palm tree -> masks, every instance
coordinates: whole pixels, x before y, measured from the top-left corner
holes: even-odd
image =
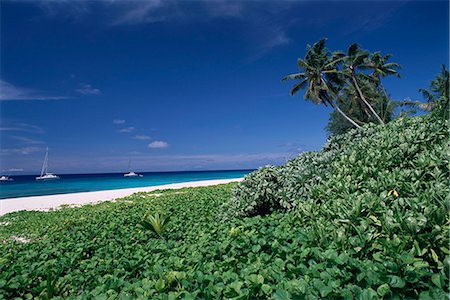
[[[415,109],[417,108],[424,111],[435,111],[442,112],[445,118],[449,112],[449,89],[450,83],[449,72],[443,64],[441,67],[441,72],[431,81],[429,89],[419,89],[423,96],[428,102],[417,101],[419,100],[414,101],[408,98],[401,102],[400,103],[401,106],[406,106],[414,108],[406,113],[415,113]]]
[[[400,64],[393,62],[388,62],[388,61],[392,55],[391,54],[383,55],[379,52],[375,52],[369,57],[369,61],[367,65],[372,71],[371,77],[375,80],[376,84],[380,87],[384,94],[387,99],[389,98],[386,91],[384,87],[381,83],[381,78],[391,75],[395,75],[400,79],[400,75],[397,70],[401,68]]]
[[[419,89],[419,90],[430,105],[432,109],[436,108],[447,109],[449,104],[449,84],[450,86],[449,72],[443,64],[441,67],[441,72],[431,82],[429,90],[423,89]]]
[[[340,85],[339,78],[336,71],[334,62],[330,60],[330,53],[325,47],[325,43],[326,39],[322,39],[312,46],[308,45],[307,48],[307,52],[304,59],[298,59],[297,63],[299,68],[303,72],[288,75],[282,78],[283,81],[288,79],[299,80],[299,82],[293,85],[289,95],[294,96],[299,90],[306,89],[304,97],[305,100],[310,100],[316,104],[329,105],[335,109],[349,122],[356,128],[361,128],[358,124],[341,110],[336,100]]]
[[[373,116],[378,120],[380,124],[384,124],[384,122],[374,109],[372,105],[368,102],[362,91],[357,79],[358,74],[364,77],[364,74],[358,72],[358,69],[366,69],[370,67],[368,60],[370,54],[366,51],[361,49],[358,44],[354,43],[348,48],[347,55],[340,51],[333,53],[334,64],[344,63],[344,67],[341,73],[346,78],[351,80],[350,84],[355,88],[358,94],[359,98],[362,102],[362,107],[368,115],[367,109],[369,109]]]
[[[397,63],[392,62],[388,63],[388,61],[392,55],[391,54],[383,55],[379,52],[375,52],[370,56],[368,60],[367,67],[373,71],[371,75],[380,85],[381,83],[381,78],[391,75],[395,75],[400,78],[400,75],[396,69],[400,69],[401,65]]]

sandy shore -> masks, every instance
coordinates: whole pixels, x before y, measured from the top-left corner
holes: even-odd
[[[44,211],[57,208],[62,205],[80,205],[105,201],[110,201],[119,198],[125,197],[137,192],[149,192],[157,190],[170,189],[176,189],[188,187],[195,187],[215,185],[241,181],[242,178],[235,179],[208,180],[188,182],[169,184],[156,186],[133,188],[110,190],[77,193],[27,197],[11,198],[0,200],[0,216],[11,212],[25,210],[35,210]]]

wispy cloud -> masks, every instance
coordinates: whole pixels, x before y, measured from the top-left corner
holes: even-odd
[[[280,147],[285,149],[289,151],[290,152],[296,152],[296,153],[300,152],[305,151],[305,146],[304,144],[300,144],[296,142],[286,142],[288,143],[281,144]]]
[[[150,148],[153,149],[163,149],[168,147],[170,145],[167,142],[163,141],[155,141],[151,143],[147,146]]]
[[[209,154],[187,155],[141,155],[137,153],[133,157],[133,164],[137,170],[161,170],[165,171],[178,170],[211,169],[238,169],[253,168],[269,164],[273,164],[277,165],[283,163],[289,158],[291,154],[286,152],[272,153],[252,153],[230,154]],[[98,168],[107,171],[116,171],[118,165],[128,166],[129,156],[111,156],[102,158],[96,162]]]
[[[245,7],[243,1],[235,1],[219,0],[214,1],[205,1],[205,3],[208,13],[211,17],[242,17],[243,12]]]
[[[286,31],[284,29],[280,28],[274,28],[269,36],[269,37],[262,47],[265,49],[270,49],[274,47],[290,44],[291,40],[287,35]]]
[[[30,147],[11,148],[5,148],[0,150],[0,153],[3,155],[19,154],[20,155],[28,155],[37,152],[42,151],[42,148],[33,146],[28,146]]]
[[[259,59],[263,57],[275,48],[287,45],[291,43],[291,39],[287,35],[286,29],[281,27],[270,27],[263,31],[264,35],[260,40],[260,41],[257,45],[256,51],[249,57],[248,62],[252,62]]]
[[[0,126],[0,131],[13,131],[26,132],[42,134],[44,133],[44,130],[40,127],[35,125],[24,123],[6,122],[2,122]]]
[[[101,93],[100,89],[92,87],[90,84],[83,84],[80,88],[76,89],[76,93],[77,92],[84,95],[97,95]]]
[[[22,168],[10,168],[5,171],[12,172],[22,172],[25,170]]]
[[[136,135],[132,138],[138,140],[150,140],[153,139],[149,136],[147,135]]]
[[[21,142],[25,144],[43,144],[44,142],[39,140],[35,140],[27,137],[19,136],[10,136],[10,138]]]
[[[118,130],[118,132],[123,133],[129,133],[135,130],[135,127],[131,126],[129,127]]]
[[[30,100],[58,100],[69,99],[69,97],[61,96],[54,96],[50,95],[45,92],[40,91],[32,89],[20,87],[14,85],[3,80],[0,80],[0,101],[7,101]]]
[[[47,17],[58,18],[67,18],[76,22],[80,22],[89,17],[98,16],[97,12],[101,6],[102,13],[100,18],[96,17],[101,26],[108,28],[120,26],[137,26],[155,23],[167,23],[172,22],[195,23],[201,24],[223,18],[234,19],[243,25],[243,30],[239,34],[247,35],[249,43],[255,45],[256,53],[250,59],[255,60],[267,54],[271,49],[289,44],[291,40],[286,32],[290,25],[282,16],[281,12],[288,12],[295,8],[294,6],[304,1],[283,1],[283,6],[273,1],[233,1],[221,0],[173,1],[169,0],[121,1],[114,0],[92,1],[78,0],[80,1],[45,1],[40,5]]]
[[[132,2],[121,12],[123,13],[115,17],[111,24],[112,25],[133,25],[147,23],[152,23],[165,21],[179,15],[180,11],[176,9],[168,9],[168,7],[173,5],[168,1],[163,2],[159,0],[152,0],[148,1]]]
[[[121,119],[114,119],[113,122],[113,124],[119,124],[117,125],[124,124],[126,121],[125,120]]]

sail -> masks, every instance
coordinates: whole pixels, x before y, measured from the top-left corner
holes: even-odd
[[[44,173],[47,174],[48,162],[48,148],[47,146],[46,153],[43,164],[40,176],[42,177]]]

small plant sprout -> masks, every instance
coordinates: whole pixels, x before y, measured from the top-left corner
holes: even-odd
[[[169,218],[165,216],[158,212],[157,211],[154,215],[150,215],[150,214],[146,215],[140,224],[144,229],[152,231],[159,237],[163,239],[164,239],[162,235],[165,230],[166,226],[167,223]]]

